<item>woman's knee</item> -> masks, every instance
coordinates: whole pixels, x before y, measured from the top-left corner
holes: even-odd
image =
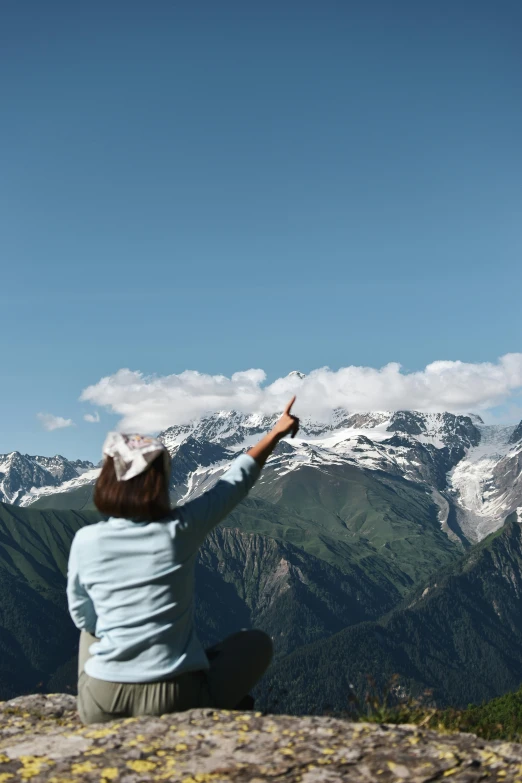
[[[95,723],[107,722],[114,719],[113,716],[105,712],[95,701],[87,689],[84,687],[78,690],[77,707],[78,712],[81,722],[85,725],[89,725]]]

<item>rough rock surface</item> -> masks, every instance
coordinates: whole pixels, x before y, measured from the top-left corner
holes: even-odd
[[[522,744],[483,741],[470,734],[440,734],[413,726],[391,726],[348,722],[327,717],[264,716],[260,714],[202,710],[153,718],[128,719],[86,727],[81,725],[75,711],[75,699],[69,694],[22,696],[0,704],[0,782],[22,780],[74,783],[79,780],[100,783],[137,783],[141,781],[165,780],[198,783],[221,781],[331,783],[335,781],[409,781],[415,783],[434,781],[522,781]]]

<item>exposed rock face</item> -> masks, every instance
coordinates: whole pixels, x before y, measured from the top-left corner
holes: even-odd
[[[513,432],[509,440],[509,444],[514,444],[519,442],[522,441],[522,420],[517,426]]]
[[[440,734],[413,726],[391,726],[348,722],[328,717],[263,716],[259,713],[248,713],[202,710],[156,717],[135,718],[85,727],[81,725],[75,711],[75,699],[69,695],[56,694],[20,697],[0,704],[0,780],[5,781],[30,779],[35,783],[73,783],[77,780],[102,782],[135,783],[139,781],[163,780],[203,783],[210,781],[310,783],[334,783],[338,781],[406,781],[421,783],[449,778],[460,783],[486,780],[513,783],[521,778],[522,746],[512,743],[483,741],[470,734]]]
[[[395,431],[415,435],[431,435],[435,434],[441,439],[445,446],[462,449],[471,446],[477,446],[481,438],[480,431],[475,425],[470,417],[452,414],[447,412],[441,413],[424,414],[413,411],[397,411],[392,417],[387,431]]]
[[[230,462],[231,456],[230,452],[220,445],[209,442],[203,442],[189,436],[186,440],[172,449],[171,454],[172,458],[170,483],[171,497],[177,502],[189,492],[193,492],[197,484],[197,474],[198,468],[207,468],[212,465],[226,464]]]
[[[210,645],[215,639],[205,638],[205,630],[212,627],[212,618],[220,617],[221,624],[230,615],[230,626],[221,629],[230,634],[240,626],[261,628],[273,638],[279,657],[293,651],[296,647],[329,636],[347,626],[377,617],[384,609],[398,600],[397,592],[389,585],[380,589],[355,564],[342,571],[292,545],[257,534],[245,534],[238,529],[218,528],[209,535],[200,551],[196,574],[198,604],[196,616],[199,626],[199,637]]]

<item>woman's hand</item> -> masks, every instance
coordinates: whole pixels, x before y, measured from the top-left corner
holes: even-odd
[[[287,405],[284,412],[272,430],[267,434],[254,446],[246,453],[255,459],[262,468],[263,466],[281,438],[290,433],[293,438],[297,434],[299,427],[299,419],[291,414],[291,409],[295,401],[296,397],[294,396]]]
[[[291,410],[296,398],[295,394],[287,405],[282,415],[274,427],[273,430],[281,439],[291,432],[292,439],[296,435],[299,429],[299,419],[291,414]]]

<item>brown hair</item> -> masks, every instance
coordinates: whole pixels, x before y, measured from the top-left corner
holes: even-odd
[[[170,512],[170,505],[168,485],[168,473],[165,466],[164,455],[160,454],[149,466],[146,471],[126,481],[117,481],[112,457],[106,457],[100,474],[95,485],[94,502],[99,511],[108,516],[130,519],[134,521],[151,521],[164,519]]]

